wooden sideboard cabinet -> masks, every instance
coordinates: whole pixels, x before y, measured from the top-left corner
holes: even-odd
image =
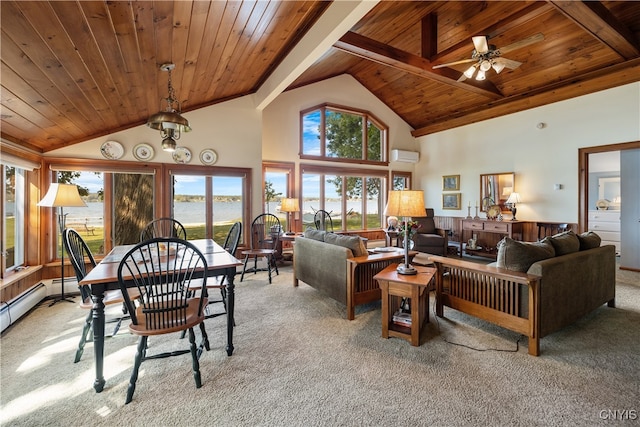
[[[473,234],[487,233],[494,234],[504,235],[516,240],[522,240],[524,235],[524,226],[529,221],[501,221],[477,219],[463,219],[460,240],[460,258],[465,252],[470,255],[482,256],[497,259],[497,252],[494,247],[489,250],[483,247],[477,250],[473,250],[465,247],[468,239],[472,238]],[[482,239],[477,239],[482,242]]]

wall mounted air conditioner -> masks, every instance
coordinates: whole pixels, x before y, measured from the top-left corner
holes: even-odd
[[[395,149],[391,151],[391,157],[392,161],[403,162],[413,163],[417,163],[419,159],[419,152],[400,150]]]

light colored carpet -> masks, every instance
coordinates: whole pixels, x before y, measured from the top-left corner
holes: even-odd
[[[517,347],[518,335],[451,310],[445,310],[446,319],[435,319],[432,311],[419,348],[401,339],[381,339],[380,308],[378,303],[359,309],[355,321],[345,320],[345,307],[303,284],[293,289],[291,269],[283,267],[271,286],[262,272],[237,283],[235,349],[232,358],[225,355],[224,318],[209,319],[206,324],[213,348],[201,356],[202,389],[195,389],[189,355],[144,362],[132,403],[123,405],[135,350],[135,337],[124,333],[106,342],[106,389],[98,395],[93,389],[93,346],[89,343],[80,364],[72,363],[85,311],[72,304],[41,305],[1,338],[1,425],[6,426],[78,426],[101,425],[169,426],[370,426],[423,425],[448,426],[486,425],[499,426],[600,425],[615,418],[615,425],[639,425],[640,409],[640,273],[620,272],[617,287],[617,309],[603,306],[575,324],[541,340],[541,357],[528,356],[525,338]],[[152,339],[150,351],[186,345],[175,335]]]

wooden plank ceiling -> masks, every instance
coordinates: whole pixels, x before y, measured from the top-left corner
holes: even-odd
[[[161,108],[160,100],[167,97],[167,73],[159,71],[159,64],[176,63],[172,82],[184,112],[256,92],[309,30],[332,5],[325,1],[1,1],[1,138],[41,153],[145,123],[147,118]],[[351,30],[337,37],[330,49],[296,78],[290,89],[346,73],[351,75],[414,128],[415,137],[640,80],[640,1],[551,1],[469,2],[386,1],[378,3]],[[490,44],[501,48],[541,32],[544,39],[502,55],[523,65],[497,73],[490,70],[485,81],[457,80],[470,63],[435,69],[431,67],[472,57],[472,35],[488,35]]]

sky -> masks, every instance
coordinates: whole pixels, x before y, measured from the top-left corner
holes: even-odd
[[[180,195],[204,195],[205,188],[204,183],[204,178],[201,176],[193,176],[181,175],[176,178],[175,190],[175,194]],[[215,195],[233,196],[237,196],[242,194],[242,182],[241,178],[233,177],[214,177],[214,191]],[[76,180],[76,183],[84,187],[88,188],[90,193],[95,193],[104,188],[102,174],[98,175],[92,172],[81,172],[80,178]]]

